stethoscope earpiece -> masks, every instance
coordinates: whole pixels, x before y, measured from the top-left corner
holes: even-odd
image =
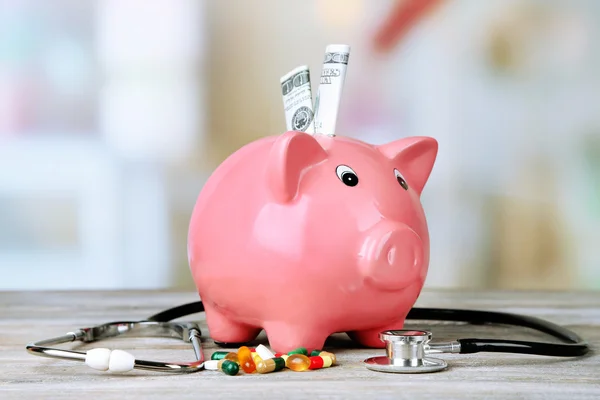
[[[26,350],[31,354],[44,357],[84,362],[87,366],[96,370],[114,373],[121,373],[128,372],[134,369],[179,373],[191,373],[204,369],[204,356],[202,350],[200,328],[194,322],[175,322],[148,320],[141,321],[126,321],[112,322],[92,327],[80,329],[62,336],[38,341],[27,345]],[[191,343],[196,358],[195,362],[168,362],[152,361],[137,359],[131,354],[122,350],[103,348],[94,348],[84,352],[48,347],[54,345],[77,341],[85,343],[90,343],[119,336],[140,337],[158,337],[179,339],[185,342]]]

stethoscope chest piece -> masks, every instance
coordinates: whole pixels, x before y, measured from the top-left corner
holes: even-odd
[[[440,371],[447,368],[447,363],[443,360],[427,357],[425,357],[432,336],[431,332],[415,330],[392,330],[380,333],[380,338],[386,345],[386,355],[366,359],[364,362],[367,368],[374,371],[396,373],[428,373]]]

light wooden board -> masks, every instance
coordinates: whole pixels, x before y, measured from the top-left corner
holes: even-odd
[[[63,398],[140,399],[225,398],[229,399],[272,398],[406,399],[423,398],[456,399],[472,398],[555,399],[600,399],[600,357],[596,353],[600,347],[600,293],[424,291],[417,306],[482,309],[534,315],[569,327],[588,340],[593,349],[592,354],[583,358],[573,359],[503,354],[441,355],[451,366],[444,372],[416,375],[387,374],[369,371],[362,364],[362,359],[383,353],[379,350],[358,348],[343,335],[338,335],[328,342],[328,350],[337,354],[340,366],[301,373],[285,370],[279,373],[226,376],[220,372],[206,371],[188,375],[170,375],[148,372],[135,372],[125,376],[111,375],[90,369],[81,363],[35,357],[25,352],[25,344],[31,341],[61,335],[73,329],[115,320],[137,320],[178,304],[198,300],[195,293],[134,291],[128,292],[0,292],[0,399],[26,398],[47,399]],[[161,339],[118,339],[83,348],[100,347],[122,348],[141,358],[169,361],[191,361],[194,355],[187,344],[175,340]],[[448,341],[463,337],[477,337],[546,338],[525,329],[441,323],[411,323],[407,326],[432,330],[436,341]],[[207,357],[217,348],[208,338],[204,344]],[[192,319],[199,321],[205,336],[207,332],[203,314],[196,314]]]

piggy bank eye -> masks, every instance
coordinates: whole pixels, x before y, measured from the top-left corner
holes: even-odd
[[[352,187],[356,186],[358,183],[358,177],[354,171],[349,167],[345,165],[341,165],[336,168],[336,173],[339,179],[346,185]]]
[[[400,185],[406,190],[408,190],[408,186],[407,183],[400,173],[397,169],[394,169],[394,172],[397,180]]]

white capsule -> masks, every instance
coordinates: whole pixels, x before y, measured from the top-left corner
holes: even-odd
[[[204,362],[204,368],[207,370],[218,370],[218,364],[219,360],[208,360]]]
[[[265,346],[261,344],[256,348],[256,353],[264,360],[270,359],[275,357],[274,353],[273,353]]]

